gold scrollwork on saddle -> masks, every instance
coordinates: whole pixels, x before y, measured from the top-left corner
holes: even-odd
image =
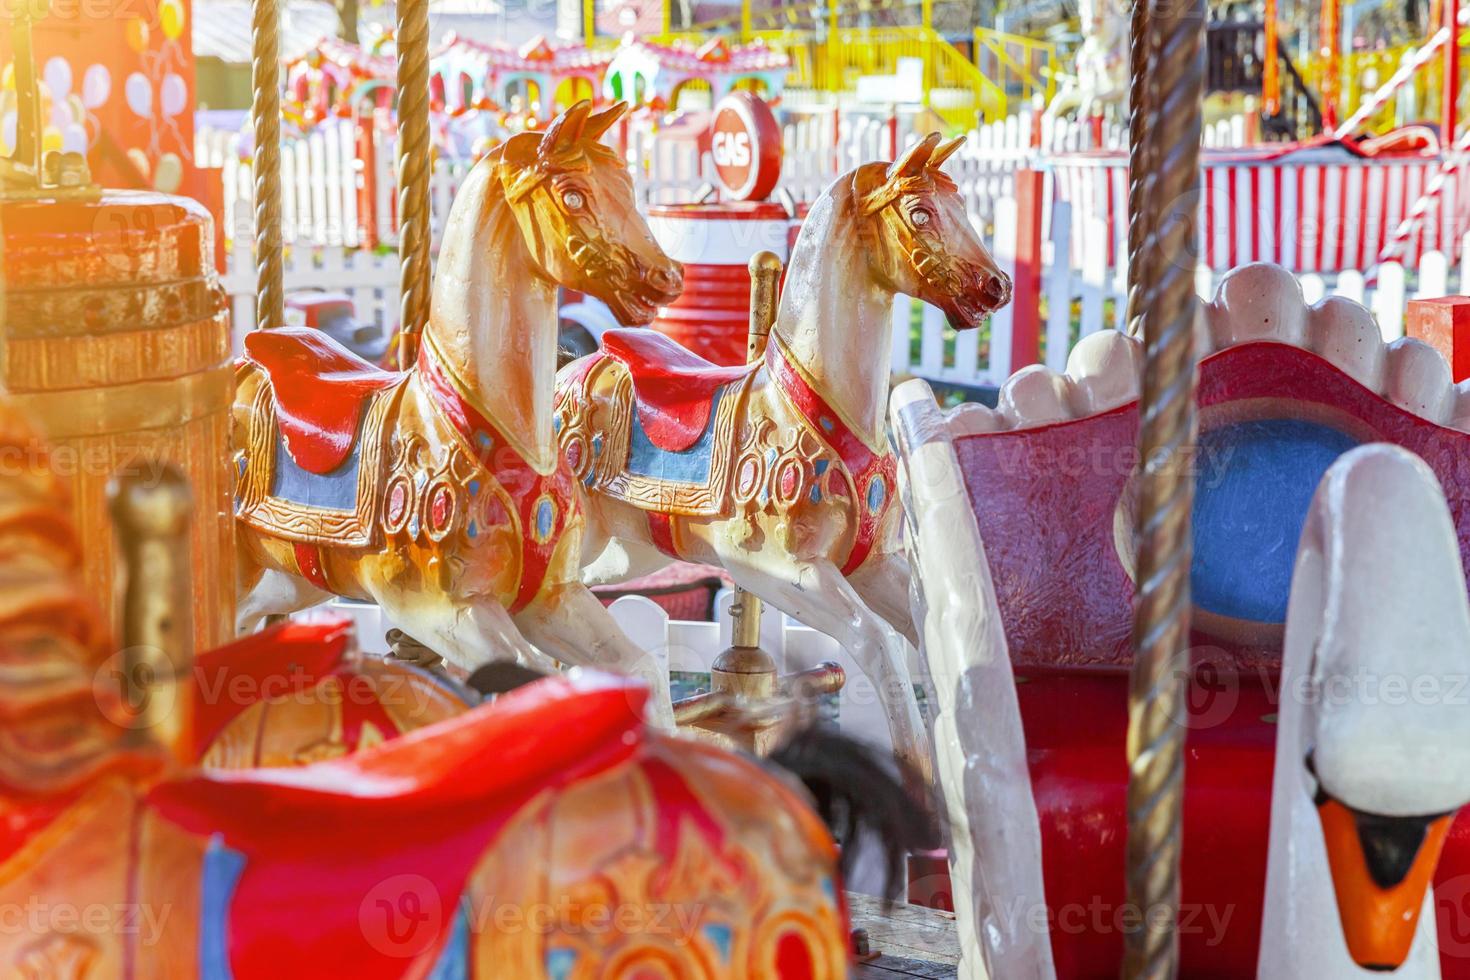
[[[318,506],[274,494],[281,442],[271,385],[263,381],[256,387],[242,453],[238,454],[237,515],[244,524],[269,535],[300,542],[347,547],[369,547],[378,540],[380,505],[385,498],[384,461],[386,444],[391,438],[386,423],[405,386],[399,385],[373,397],[360,428],[355,491],[349,506],[333,507]]]
[[[822,479],[841,463],[804,425],[780,426],[770,416],[747,417],[741,431],[740,446],[733,471],[732,498],[737,505],[749,511],[771,510],[777,513],[786,513],[803,502],[818,503],[832,478]]]
[[[380,522],[381,530],[389,537],[401,536],[438,544],[471,526],[494,526],[478,513],[499,488],[497,483],[458,441],[449,443],[447,452],[437,452],[422,434],[393,432],[389,437]],[[509,509],[501,500],[499,514]]]
[[[646,510],[682,516],[720,516],[731,512],[731,476],[737,431],[744,413],[753,374],[720,388],[709,435],[693,448],[682,452],[661,451],[647,444],[643,449],[651,462],[662,467],[663,475],[638,470],[640,460],[633,450],[636,406],[632,380],[618,362],[607,359],[592,367],[579,385],[574,386],[557,408],[558,443],[565,463],[587,489]],[[601,402],[593,392],[611,387],[612,396]]]

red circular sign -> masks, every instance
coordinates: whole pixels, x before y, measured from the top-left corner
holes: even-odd
[[[775,188],[780,176],[782,150],[780,129],[769,106],[751,92],[741,91],[727,96],[716,105],[711,130],[711,155],[722,191],[732,200],[764,200]]]

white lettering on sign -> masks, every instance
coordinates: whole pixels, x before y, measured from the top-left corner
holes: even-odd
[[[744,132],[730,133],[717,130],[713,135],[711,149],[712,157],[717,166],[747,167],[751,161],[750,136]]]

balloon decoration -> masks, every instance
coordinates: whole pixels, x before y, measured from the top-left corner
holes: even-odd
[[[175,117],[183,113],[186,107],[188,96],[187,86],[184,80],[180,75],[171,72],[165,75],[160,91],[160,105],[165,116],[170,118]]]
[[[159,20],[161,28],[166,38],[170,40],[177,40],[182,33],[185,21],[185,13],[181,0],[162,0],[159,6]]]
[[[127,43],[138,54],[144,54],[149,48],[150,31],[147,23],[139,17],[129,19],[126,30]]]
[[[93,110],[100,108],[107,101],[111,91],[111,77],[107,67],[101,64],[93,64],[84,73],[82,101],[86,108]]]
[[[147,77],[140,72],[134,72],[128,76],[125,85],[125,96],[128,107],[137,116],[144,119],[152,118],[152,87]]]
[[[72,83],[72,69],[66,59],[61,57],[52,57],[45,64],[43,71],[43,79],[53,100],[63,101],[70,92]]]

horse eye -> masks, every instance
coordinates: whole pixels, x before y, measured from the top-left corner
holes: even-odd
[[[563,197],[563,202],[568,209],[575,210],[579,210],[585,205],[585,200],[582,194],[577,191],[567,191]]]
[[[928,224],[931,219],[931,215],[927,210],[917,209],[911,213],[912,223],[916,226],[923,226]]]

